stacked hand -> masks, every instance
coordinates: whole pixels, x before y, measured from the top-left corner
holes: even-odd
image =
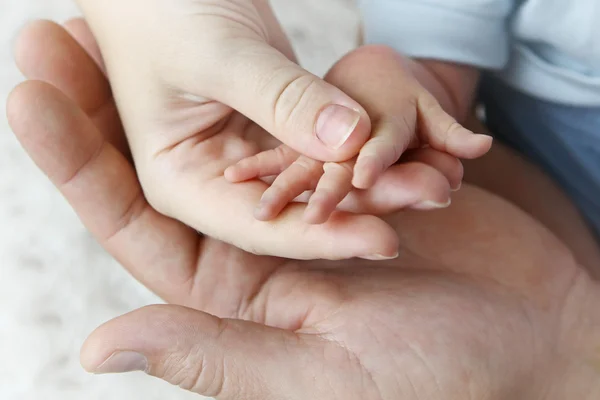
[[[17,88],[9,100],[9,118],[17,136],[34,160],[63,193],[98,240],[141,281],[173,305],[144,308],[107,323],[90,336],[81,354],[85,368],[100,373],[140,369],[200,394],[226,399],[400,399],[414,400],[513,399],[596,399],[600,394],[597,366],[598,287],[577,267],[568,251],[540,225],[502,200],[467,185],[456,195],[452,209],[418,214],[407,212],[385,219],[400,236],[403,246],[399,259],[375,263],[358,260],[339,262],[300,262],[253,255],[208,237],[202,238],[193,230],[156,212],[145,200],[126,148],[112,145],[125,143],[106,79],[86,52],[59,26],[42,21],[29,27],[18,44],[18,64],[31,80]],[[375,65],[393,65],[395,56],[381,51],[376,59],[368,52],[358,52],[337,65],[328,78],[342,84],[345,70],[369,71]],[[81,21],[68,24],[68,29],[97,60],[92,38]],[[356,94],[367,107],[378,111],[382,94],[365,86]],[[201,204],[219,213],[216,198]],[[226,214],[218,214],[214,220],[230,217]],[[453,169],[440,168],[450,177]],[[247,196],[239,202],[252,203]]]
[[[225,170],[225,177],[234,183],[256,178],[277,177],[263,195],[255,213],[257,219],[268,220],[275,218],[288,204],[306,191],[315,191],[309,196],[308,207],[305,211],[305,221],[313,224],[324,223],[339,205],[353,189],[367,190],[375,187],[379,180],[395,180],[395,185],[404,187],[396,194],[403,196],[403,204],[408,208],[426,210],[447,207],[450,203],[450,191],[460,188],[462,180],[462,169],[459,158],[478,158],[490,149],[491,137],[471,133],[444,111],[438,102],[417,80],[408,65],[409,61],[383,47],[367,47],[351,54],[329,73],[325,79],[359,101],[369,95],[366,111],[373,122],[371,137],[361,149],[357,157],[344,162],[324,163],[301,154],[286,145],[246,158]],[[353,60],[358,54],[383,63],[370,70],[355,68]],[[422,164],[435,168],[446,176],[429,174]],[[403,162],[402,166],[395,165],[400,158]],[[408,165],[409,161],[422,163]]]
[[[328,83],[299,68],[266,0],[203,1],[113,0],[78,0],[100,45],[143,191],[153,208],[206,234],[257,254],[267,254],[300,259],[389,258],[397,254],[398,241],[393,229],[377,216],[403,208],[436,208],[449,203],[449,187],[459,185],[461,168],[454,156],[477,157],[489,149],[489,138],[472,135],[454,122],[398,64],[386,77],[365,70],[360,75],[347,70],[342,80],[331,76]],[[384,90],[392,80],[396,91],[386,96],[387,107],[371,121],[353,87],[372,85],[368,93]],[[305,190],[316,189],[304,220],[305,205],[292,204],[280,215],[286,205]],[[390,168],[409,146],[418,149],[407,156],[408,163]],[[284,172],[272,185],[252,178]],[[255,220],[253,211],[262,196],[263,202],[256,215],[269,222]],[[249,157],[253,157],[228,171],[229,182],[224,176],[227,168]],[[350,160],[360,152],[355,169]],[[286,169],[301,153],[305,156]],[[324,166],[320,161],[341,162]],[[431,149],[418,151],[426,143]],[[352,175],[357,190],[352,190]],[[310,223],[326,222],[318,227]]]

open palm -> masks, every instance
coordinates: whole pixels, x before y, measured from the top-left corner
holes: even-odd
[[[77,80],[57,66],[61,59],[45,57],[45,64],[34,61],[66,37],[53,25],[43,24],[29,31],[31,53],[21,56],[21,67],[28,76],[56,85],[33,81],[22,84],[9,100],[9,118],[18,137],[37,164],[53,180],[103,246],[138,279],[173,305],[144,308],[105,324],[90,337],[83,351],[83,365],[99,371],[109,365],[98,366],[116,351],[145,353],[150,373],[201,394],[223,398],[451,399],[480,398],[533,398],[549,383],[536,380],[541,376],[552,377],[560,359],[552,349],[560,349],[569,330],[562,325],[564,313],[575,311],[565,306],[567,297],[587,282],[568,253],[555,238],[511,205],[469,186],[460,192],[452,209],[424,214],[402,213],[385,219],[403,242],[399,259],[376,263],[360,260],[339,262],[293,261],[254,255],[212,238],[202,238],[193,230],[156,212],[144,199],[135,171],[128,159],[119,121],[107,90],[103,98],[89,94],[90,87],[105,87],[105,77],[85,58],[76,66]],[[232,135],[231,141],[217,142],[237,157],[255,150],[241,135]],[[89,46],[89,36],[78,36],[86,27],[77,21],[69,29]],[[239,215],[218,215],[233,225]],[[214,171],[220,171],[227,164],[214,160]],[[331,229],[331,237],[349,238]],[[323,240],[324,236],[313,236],[310,240]],[[306,239],[293,245],[306,246]],[[221,194],[227,189],[215,184]],[[88,91],[80,90],[84,81]]]

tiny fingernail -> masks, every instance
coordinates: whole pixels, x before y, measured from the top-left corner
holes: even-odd
[[[448,208],[451,204],[452,200],[449,198],[447,202],[444,203],[428,200],[422,202],[417,204],[414,208],[416,209],[423,210],[428,210],[443,209]]]
[[[123,373],[137,371],[146,371],[148,367],[148,362],[145,356],[139,353],[128,351],[121,351],[113,354],[105,361],[93,371],[96,374],[104,374]]]
[[[335,150],[339,149],[349,138],[359,123],[361,116],[359,112],[344,106],[334,104],[328,106],[322,110],[316,124],[315,129],[316,137],[328,147]]]
[[[458,192],[461,188],[462,186],[462,182],[460,182],[457,186],[451,189],[452,192]]]
[[[372,261],[379,261],[390,260],[395,259],[399,257],[399,253],[398,251],[395,255],[391,256],[386,256],[379,254],[372,255],[368,256],[359,257],[359,258]]]

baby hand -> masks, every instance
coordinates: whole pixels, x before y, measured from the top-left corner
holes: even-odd
[[[267,179],[276,176],[270,187],[266,190],[255,212],[255,217],[260,220],[272,220],[294,199],[309,203],[304,212],[304,220],[311,224],[325,223],[334,210],[354,211],[357,203],[361,204],[362,212],[383,215],[397,210],[401,207],[419,210],[437,209],[447,207],[450,203],[449,192],[460,187],[463,175],[463,165],[454,157],[430,148],[411,149],[404,153],[400,163],[388,168],[369,190],[356,190],[352,186],[354,160],[341,163],[322,163],[301,155],[284,145],[275,149],[262,152],[253,157],[249,157],[225,170],[225,178],[231,182],[240,182],[257,178]]]
[[[231,182],[240,182],[258,178],[276,177],[272,184],[264,193],[255,211],[255,217],[260,220],[270,220],[278,216],[281,211],[291,202],[307,191],[313,191],[304,214],[305,221],[312,224],[325,223],[336,207],[352,190],[352,181],[354,161],[350,161],[339,163],[324,163],[299,154],[284,144],[274,149],[265,151],[251,157],[245,158],[225,171],[225,178]]]
[[[300,154],[285,145],[244,159],[226,170],[225,177],[232,182],[240,182],[256,178],[276,177],[256,208],[255,217],[261,220],[272,220],[291,202],[307,191],[313,191],[305,211],[305,221],[313,224],[324,223],[342,200],[354,189],[368,189],[405,154],[408,149],[430,148],[444,152],[458,163],[458,158],[474,158],[484,155],[491,147],[491,137],[484,135],[477,135],[463,127],[452,117],[443,110],[439,103],[412,75],[401,56],[379,48],[365,47],[352,53],[340,61],[328,76],[336,78],[336,84],[360,101],[359,96],[369,92],[373,95],[366,104],[373,104],[373,97],[379,98],[379,106],[367,110],[374,123],[371,138],[362,148],[357,158],[341,163],[323,163]],[[361,57],[370,50],[375,52],[370,56],[381,59],[377,69],[369,69],[363,77],[357,77],[355,71],[361,66],[356,64],[356,53]],[[450,203],[450,192],[446,198],[408,204],[409,208],[427,209],[447,207]],[[449,175],[448,188],[456,190],[461,186],[461,178],[457,182],[455,173]],[[369,89],[360,87],[369,84]],[[411,189],[419,191],[419,186]],[[381,113],[382,108],[388,112]]]

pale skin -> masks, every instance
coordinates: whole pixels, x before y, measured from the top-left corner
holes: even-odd
[[[373,91],[380,90],[382,94],[377,110],[365,108],[372,122],[372,136],[363,147],[356,158],[342,163],[324,163],[302,155],[285,145],[258,154],[242,160],[225,171],[225,177],[232,182],[241,182],[257,178],[277,177],[265,192],[255,211],[256,218],[263,220],[272,220],[291,202],[306,191],[315,191],[310,194],[304,218],[308,223],[316,224],[325,223],[341,201],[355,188],[364,190],[372,187],[382,175],[404,155],[404,160],[411,157],[405,153],[409,149],[422,149],[425,145],[449,155],[443,162],[456,164],[455,170],[461,170],[459,158],[474,159],[486,154],[491,145],[491,137],[483,135],[476,135],[463,127],[443,109],[438,100],[424,87],[436,87],[438,78],[419,63],[405,58],[398,54],[396,58],[387,58],[384,66],[358,74],[347,70],[345,84],[335,81],[336,85],[357,100],[356,92],[364,91],[364,86],[370,86]],[[451,202],[451,192],[460,189],[463,175],[455,173],[447,178],[448,184],[439,192],[438,197],[409,205],[414,209],[425,210],[448,207]],[[376,56],[378,52],[388,50],[372,46],[369,50]]]
[[[144,192],[153,207],[162,213],[181,221],[201,232],[256,253],[304,259],[310,258],[343,259],[357,257],[382,259],[396,257],[398,242],[394,230],[373,212],[352,208],[356,197],[367,197],[387,202],[382,193],[393,189],[397,194],[394,208],[436,209],[449,203],[451,189],[459,184],[430,164],[431,153],[416,153],[418,180],[413,165],[392,166],[408,146],[432,145],[433,149],[451,156],[478,157],[489,149],[490,137],[474,135],[456,123],[415,80],[402,100],[409,110],[398,110],[387,119],[373,122],[362,105],[335,85],[330,84],[301,69],[294,61],[293,53],[266,0],[192,1],[128,0],[77,0],[98,41]],[[279,214],[300,189],[290,190],[274,211],[272,205],[255,220],[255,208],[267,190],[266,199],[285,175],[274,186],[256,179],[231,185],[224,170],[241,160],[283,144],[287,162],[294,150],[314,160],[346,163],[329,165],[311,204],[292,204]],[[242,241],[233,241],[240,226],[256,234]],[[224,224],[214,216],[229,213],[237,225]],[[324,123],[321,119],[332,107],[341,112]],[[423,118],[419,140],[414,133],[418,113]],[[305,177],[307,189],[314,187],[319,179]],[[235,168],[227,173],[229,180],[240,180]],[[408,128],[401,122],[409,112],[413,115]],[[349,126],[346,132],[334,127],[342,120]],[[237,200],[249,196],[255,199],[251,206]],[[216,209],[211,202],[216,195],[222,198]],[[349,183],[353,174],[356,188],[369,190],[353,190]],[[233,138],[239,143],[234,146],[223,146]],[[322,164],[307,160],[310,169]],[[359,153],[356,168],[348,168]],[[373,161],[384,158],[382,166]]]
[[[96,70],[94,40],[80,20],[68,24],[68,28],[93,56],[71,64],[73,58],[51,57],[60,48],[73,57],[81,50],[75,42],[64,41],[64,31],[54,24],[38,23],[19,43],[29,49],[18,62],[27,75],[44,81],[29,81],[15,89],[7,104],[10,124],[32,158],[58,187],[102,245],[136,277],[172,305],[143,308],[104,324],[89,337],[82,351],[82,363],[88,370],[103,373],[139,369],[200,394],[225,399],[379,399],[438,400],[490,399],[593,400],[600,396],[599,284],[591,280],[585,267],[600,264],[596,247],[578,250],[557,238],[574,234],[581,242],[594,243],[582,224],[552,185],[538,185],[545,177],[520,160],[522,175],[535,190],[528,196],[542,206],[539,212],[540,223],[526,213],[527,201],[513,205],[501,197],[517,201],[520,195],[489,174],[472,175],[472,180],[497,190],[495,195],[467,183],[454,197],[452,208],[425,213],[411,212],[393,213],[385,218],[401,238],[402,250],[398,259],[378,262],[360,260],[303,262],[253,255],[211,238],[200,237],[194,230],[151,209],[145,199],[133,196],[141,187],[126,151],[120,152],[112,143],[123,143],[119,121],[103,75]],[[373,54],[358,51],[338,64],[329,78],[342,80],[345,69],[373,69]],[[501,146],[472,168],[479,172],[515,161]],[[375,94],[362,94],[362,102],[377,107]],[[145,363],[133,363],[132,352],[145,355]],[[99,146],[107,150],[94,158]],[[542,216],[552,214],[558,218],[545,220]],[[242,200],[250,205],[254,199],[250,196]],[[393,53],[378,55],[393,60]]]

